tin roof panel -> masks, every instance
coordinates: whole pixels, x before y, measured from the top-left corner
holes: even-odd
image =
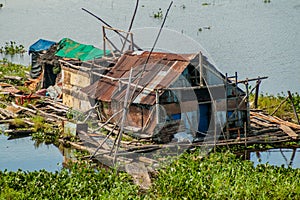
[[[145,89],[137,88],[134,95],[134,103],[141,104],[149,104],[153,105],[155,102],[155,90],[169,87],[180,75],[189,64],[191,59],[195,58],[198,54],[191,54],[183,55],[167,53],[153,52],[148,61],[146,67],[145,64],[149,56],[149,52],[144,52],[140,55],[134,54],[124,54],[115,65],[107,74],[107,76],[125,81],[128,81],[130,69],[133,68],[132,79],[132,84],[137,84]],[[111,102],[112,100],[117,101],[122,101],[126,93],[127,84],[105,78],[102,78],[90,86],[87,87],[81,90],[93,98],[103,101]],[[130,91],[134,90],[134,86],[131,86]],[[141,78],[136,78],[142,76]]]

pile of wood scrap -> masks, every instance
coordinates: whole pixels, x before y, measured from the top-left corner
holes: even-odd
[[[289,139],[290,140],[295,140],[300,139],[300,125],[291,122],[285,121],[275,116],[266,115],[261,112],[253,111],[250,112],[250,116],[252,135],[263,135],[275,137],[274,140],[281,141]]]
[[[0,92],[1,94],[5,94],[14,93],[14,94],[21,93],[21,90],[17,89],[16,87],[11,84],[1,82],[0,85]]]
[[[32,98],[39,99],[34,101],[32,99],[28,98],[24,104],[20,104],[21,101],[16,101],[24,96],[21,95],[12,95],[11,93],[11,98],[15,100],[10,102],[4,101],[0,101],[0,124],[7,124],[7,126],[2,126],[7,128],[2,132],[12,136],[16,136],[29,135],[35,131],[34,125],[35,127],[34,118],[41,115],[44,119],[44,122],[51,124],[56,127],[62,121],[67,119],[66,114],[67,116],[68,108],[61,103],[54,101],[49,98],[45,97],[39,97],[35,96]]]

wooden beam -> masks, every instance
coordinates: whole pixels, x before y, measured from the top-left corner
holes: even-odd
[[[280,129],[290,136],[292,139],[297,139],[298,137],[298,135],[289,127],[285,125],[282,124],[278,127],[280,127]]]
[[[281,124],[288,126],[294,129],[300,129],[300,125],[290,122],[282,120],[282,119],[276,117],[270,116],[265,115],[261,113],[251,112],[251,115],[256,116],[258,117],[274,123]]]

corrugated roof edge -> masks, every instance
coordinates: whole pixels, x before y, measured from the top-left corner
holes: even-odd
[[[146,92],[150,95],[147,97],[141,98],[138,103],[143,104],[153,104],[155,101],[155,95],[152,94],[155,89],[161,87],[168,87],[174,80],[178,76],[179,76],[188,65],[188,63],[200,54],[180,54],[157,52],[153,52],[149,59],[147,68],[148,68],[143,76],[143,80],[149,80],[139,82],[139,86],[146,88],[151,84],[151,92]],[[108,72],[107,76],[111,76],[113,78],[118,79],[122,78],[123,79],[128,78],[128,73],[131,68],[139,67],[144,65],[148,56],[149,56],[149,52],[145,52],[139,53],[134,52],[132,53],[127,53],[123,54],[114,67]],[[82,91],[91,97],[102,101],[111,102],[115,92],[113,91],[117,91],[118,87],[116,82],[104,77],[97,81],[93,84],[82,89]],[[164,65],[164,70],[168,69],[167,70],[171,73],[167,73],[165,79],[157,78],[155,77],[162,74],[158,73],[162,68],[159,69],[155,66]],[[120,98],[125,95],[120,93],[115,98]],[[140,90],[136,96],[137,97],[144,90]],[[169,74],[171,78],[166,78]],[[134,84],[138,82],[137,81],[132,83]]]

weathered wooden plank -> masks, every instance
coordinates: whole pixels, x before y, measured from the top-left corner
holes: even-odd
[[[282,130],[287,134],[293,139],[297,139],[298,137],[298,135],[289,127],[285,125],[281,124],[280,127],[281,131]]]
[[[27,105],[34,109],[38,111],[38,115],[40,115],[44,117],[52,118],[56,119],[56,121],[60,120],[67,121],[67,118],[65,117],[61,117],[63,116],[56,115],[52,113],[48,113],[43,111],[35,106],[31,104]]]
[[[7,118],[0,113],[0,117],[2,120],[1,121],[6,119]]]
[[[261,117],[261,118],[269,121],[274,123],[281,124],[288,126],[291,128],[298,129],[300,129],[300,125],[297,125],[297,124],[282,120],[282,119],[277,118],[270,116],[265,115],[261,113],[251,112],[251,115],[257,116]]]
[[[30,134],[34,132],[35,131],[31,128],[29,129],[14,130],[12,129],[6,130],[3,132],[9,135],[17,136],[19,135]]]
[[[251,122],[252,122],[264,127],[276,127],[276,125],[274,124],[265,123],[265,122],[259,120],[252,117],[251,118]]]
[[[18,116],[9,110],[7,109],[0,108],[0,110],[1,114],[2,114],[9,118],[14,118]]]
[[[139,157],[139,161],[140,161],[147,164],[154,165],[152,164],[159,162],[156,160],[152,159],[142,156]]]
[[[5,75],[4,78],[5,79],[15,80],[19,81],[23,79],[22,77],[18,76],[9,76]]]
[[[58,113],[66,113],[67,111],[60,108],[57,108],[50,105],[47,105],[46,108],[50,109],[48,110],[56,111]]]
[[[13,102],[12,101],[12,106],[18,109],[20,109],[28,111],[34,113],[32,114],[36,114],[37,111],[35,110],[29,109],[29,108],[18,105]]]

